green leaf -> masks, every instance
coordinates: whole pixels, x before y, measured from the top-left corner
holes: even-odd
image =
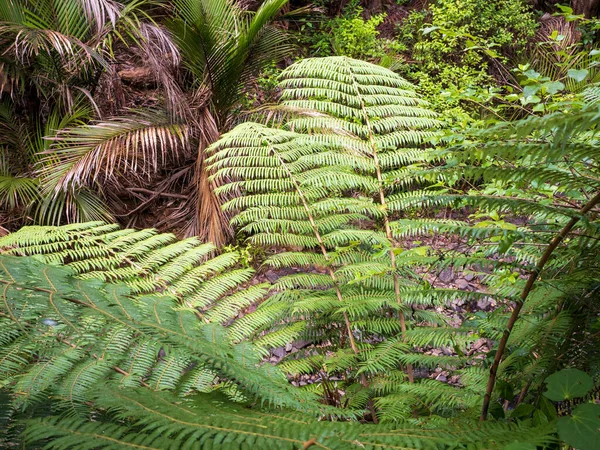
[[[571,417],[563,417],[559,418],[557,425],[559,436],[567,444],[580,450],[597,450],[600,446],[600,405],[588,403],[580,405],[574,410]]]
[[[525,97],[529,97],[534,95],[538,92],[540,91],[541,87],[540,85],[535,84],[533,85],[529,85],[524,87],[523,89],[523,93]]]
[[[594,386],[593,381],[589,375],[577,369],[565,369],[553,374],[546,379],[547,386],[547,390],[543,395],[554,401],[561,401],[585,396]]]
[[[545,91],[547,93],[552,95],[557,93],[565,88],[565,86],[562,82],[558,81],[554,81],[552,82],[548,82],[544,83],[542,87]]]
[[[533,112],[544,112],[545,110],[545,105],[541,103],[537,103],[532,109]]]
[[[572,78],[578,82],[580,82],[584,81],[587,77],[589,73],[590,72],[586,69],[578,69],[580,70],[574,69],[569,69],[567,75],[571,78]]]
[[[557,8],[561,10],[562,13],[567,14],[571,14],[573,13],[573,9],[571,7],[560,5],[556,5]]]
[[[535,95],[531,96],[528,96],[521,99],[521,103],[524,105],[540,103],[541,102],[541,98],[539,96]]]
[[[422,29],[422,34],[425,35],[432,33],[432,32],[437,30],[441,28],[438,26],[430,26],[432,27],[427,27]]]
[[[534,405],[528,404],[523,403],[519,405],[511,412],[510,417],[513,418],[525,419],[531,415],[535,409]]]
[[[542,411],[549,420],[554,420],[557,416],[556,408],[552,402],[548,399],[546,397],[540,396],[538,402],[538,407],[540,411]]]

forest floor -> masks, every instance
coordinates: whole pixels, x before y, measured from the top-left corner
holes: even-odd
[[[492,269],[487,267],[469,267],[459,268],[448,267],[438,272],[432,272],[424,267],[416,273],[433,288],[446,289],[455,289],[456,291],[486,293],[487,289],[485,277]],[[434,309],[447,318],[446,327],[458,328],[475,313],[492,311],[498,306],[495,299],[484,295],[479,300],[469,300],[458,296],[446,306],[422,306],[423,309]],[[448,252],[468,254],[474,249],[458,237],[432,235],[406,239],[398,242],[398,246],[405,249],[420,247],[428,248],[429,253],[443,257]],[[295,353],[302,352],[307,356],[315,354],[316,346],[303,340],[299,340],[273,349],[265,361],[276,364],[285,359],[294,358]],[[457,386],[461,385],[459,375],[450,376],[449,371],[440,366],[434,369],[420,369],[414,375],[419,378],[429,378]],[[252,283],[256,284],[265,282],[274,283],[281,277],[305,270],[292,268],[280,270],[270,269],[259,269]],[[491,340],[474,336],[474,341],[465,355],[474,359],[484,359],[494,345]],[[449,347],[429,347],[419,349],[423,354],[437,356],[458,356],[456,349]],[[321,374],[313,374],[290,377],[292,385],[301,386],[321,381]],[[453,219],[467,219],[464,210],[453,214]],[[255,311],[258,305],[246,309],[245,314]],[[321,351],[329,346],[326,342],[318,346]],[[335,381],[336,377],[329,379]]]

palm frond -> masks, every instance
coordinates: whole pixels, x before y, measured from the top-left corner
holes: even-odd
[[[123,176],[129,171],[146,175],[155,172],[169,160],[176,159],[189,152],[189,130],[187,126],[171,123],[167,118],[156,112],[139,113],[133,116],[126,116],[82,126],[59,131],[55,137],[51,138],[52,144],[40,164],[39,171],[47,192],[65,192],[81,186],[89,186],[100,181],[110,180],[118,176]]]

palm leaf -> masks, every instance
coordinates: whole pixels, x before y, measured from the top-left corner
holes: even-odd
[[[52,139],[52,144],[40,164],[39,171],[46,191],[62,192],[125,175],[130,171],[148,176],[156,171],[168,161],[175,160],[188,152],[189,130],[187,126],[172,123],[163,115],[153,112],[147,112],[82,126],[61,130]]]

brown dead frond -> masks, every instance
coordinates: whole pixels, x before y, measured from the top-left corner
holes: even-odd
[[[117,19],[119,18],[122,6],[116,2],[111,0],[78,0],[89,23],[91,23],[95,25],[96,32],[101,32],[105,27],[107,23],[110,23],[113,28],[116,26]]]
[[[174,43],[169,32],[160,26],[152,24],[145,23],[140,26],[140,34],[142,38],[140,44],[143,57],[159,85],[164,90],[167,109],[174,119],[193,120],[193,113],[185,93],[178,82],[181,59],[179,51],[177,47]]]
[[[173,123],[165,116],[157,112],[138,113],[125,117],[118,117],[105,121],[59,131],[56,136],[51,138],[52,144],[39,165],[39,173],[45,185],[57,192],[69,190],[79,186],[86,186],[132,173],[148,176],[167,164],[174,161],[189,152],[189,129],[186,125]]]

